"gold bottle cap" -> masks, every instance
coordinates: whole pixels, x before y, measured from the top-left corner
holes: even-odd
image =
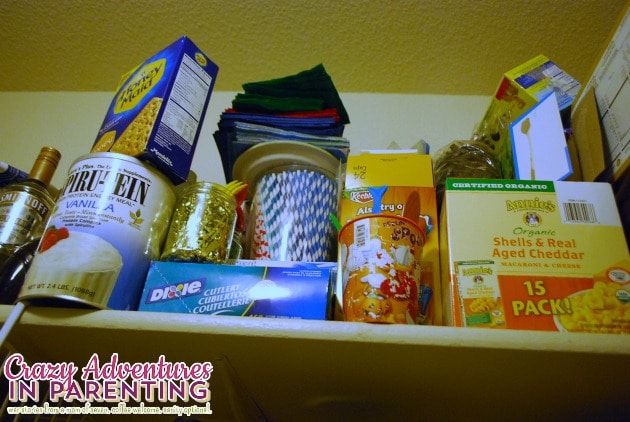
[[[38,180],[48,185],[50,182],[61,158],[61,153],[56,149],[52,147],[43,147],[40,152],[29,174],[28,179],[33,179]]]

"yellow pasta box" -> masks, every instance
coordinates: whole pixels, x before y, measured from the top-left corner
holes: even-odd
[[[440,239],[442,246],[442,280],[446,283],[442,298],[446,325],[468,327],[575,332],[630,333],[630,256],[611,187],[608,183],[554,181],[524,181],[477,179],[447,179],[441,218]]]
[[[150,162],[176,184],[184,182],[188,176],[199,135],[218,71],[218,66],[187,37],[182,37],[175,42],[152,56],[140,65],[123,75],[92,148],[91,152],[114,152],[132,156]]]
[[[407,152],[393,152],[375,153],[368,152],[348,157],[344,189],[341,196],[340,209],[340,222],[344,224],[353,219],[373,214],[375,203],[371,188],[386,186],[379,205],[377,200],[378,213],[391,215],[404,216],[408,199],[417,192],[419,199],[416,218],[421,218],[425,220],[428,231],[422,254],[420,296],[420,314],[419,323],[429,325],[441,325],[442,317],[440,299],[440,285],[438,223],[438,215],[435,189],[433,183],[432,161],[429,155]],[[343,287],[339,280],[337,294],[340,298]]]

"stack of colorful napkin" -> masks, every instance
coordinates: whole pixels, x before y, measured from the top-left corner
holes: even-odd
[[[265,81],[244,83],[243,88],[244,92],[236,95],[232,102],[232,107],[222,113],[214,137],[222,162],[226,180],[231,180],[232,166],[237,157],[250,147],[261,142],[288,140],[308,143],[327,150],[344,162],[349,152],[349,142],[342,137],[345,125],[349,123],[349,116],[331,79],[323,65],[319,64],[313,68],[293,75]]]

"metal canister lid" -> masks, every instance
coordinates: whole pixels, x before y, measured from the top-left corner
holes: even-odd
[[[148,171],[152,176],[157,178],[168,187],[169,190],[175,192],[175,187],[172,181],[160,170],[149,162],[141,160],[135,157],[125,154],[110,152],[94,152],[81,155],[75,159],[70,167],[69,172],[77,164],[89,159],[111,159],[116,161],[127,162],[142,167]]]

